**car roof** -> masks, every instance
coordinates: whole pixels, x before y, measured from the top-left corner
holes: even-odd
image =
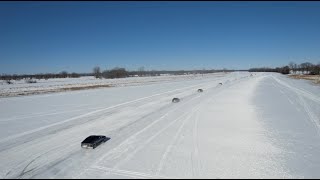
[[[92,135],[88,137],[83,141],[83,143],[87,143],[97,139],[101,137],[106,137],[102,135]]]

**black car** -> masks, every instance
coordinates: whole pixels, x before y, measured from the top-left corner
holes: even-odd
[[[203,89],[198,89],[198,92],[203,92]]]
[[[110,138],[107,137],[102,135],[91,135],[81,142],[81,147],[84,148],[92,148],[94,149],[102,143],[103,143],[109,140]]]
[[[179,102],[181,100],[178,98],[173,98],[172,101],[174,103]]]

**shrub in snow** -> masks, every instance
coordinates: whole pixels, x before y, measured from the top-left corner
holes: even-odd
[[[28,79],[27,81],[26,79],[26,83],[37,83],[37,81],[32,79]]]
[[[6,80],[6,83],[8,84],[12,84],[14,83],[9,80]]]

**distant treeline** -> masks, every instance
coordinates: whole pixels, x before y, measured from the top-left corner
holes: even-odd
[[[303,74],[318,75],[320,74],[320,63],[316,64],[313,64],[309,62],[305,62],[300,64],[297,64],[293,62],[290,62],[287,66],[272,68],[265,67],[259,68],[253,68],[249,69],[249,72],[276,72],[284,74],[289,74],[291,70],[295,75],[298,71],[299,72]]]
[[[117,78],[121,78],[138,76],[140,77],[145,76],[159,76],[162,74],[176,75],[193,74],[204,74],[222,72],[230,72],[237,71],[235,70],[230,70],[226,69],[218,70],[210,69],[212,70],[178,70],[174,71],[162,70],[151,70],[147,71],[142,67],[135,71],[128,71],[124,68],[115,67],[115,68],[108,70],[101,71],[101,68],[97,66],[93,68],[93,72],[91,73],[68,73],[67,71],[63,71],[59,73],[51,73],[31,74],[27,74],[19,75],[15,74],[11,75],[5,74],[0,75],[0,80],[6,80],[9,84],[11,80],[26,80],[26,82],[31,83],[36,83],[35,79],[36,80],[45,79],[45,80],[55,78],[76,78],[84,76],[94,76],[97,78],[106,78],[110,79]],[[248,70],[236,70],[238,71],[246,71]]]
[[[283,66],[285,67],[270,68],[266,67],[260,68],[253,68],[249,69],[249,72],[275,72],[285,74],[289,74],[290,72],[290,70],[288,66]]]
[[[63,71],[57,74],[52,73],[38,74],[27,74],[19,75],[15,74],[11,75],[3,74],[0,76],[0,80],[13,80],[30,79],[38,79],[38,80],[42,79],[46,79],[57,78],[68,78],[66,77],[77,78],[83,76],[89,76],[93,74],[87,73],[69,73],[65,71]]]
[[[195,74],[204,74],[222,72],[232,72],[236,70],[229,70],[225,69],[221,70],[178,70],[174,71],[160,70],[153,70],[147,71],[143,69],[145,68],[140,68],[136,71],[128,71],[124,68],[119,68],[117,67],[110,70],[107,70],[101,71],[101,68],[97,66],[93,68],[93,75],[97,78],[112,78],[110,79],[117,78],[121,78],[139,76],[139,77],[148,76],[159,76],[162,74],[176,75]],[[246,70],[239,70],[242,71],[248,71]]]
[[[67,71],[63,71],[59,73],[28,74],[19,75],[15,74],[11,75],[5,74],[0,75],[0,80],[6,80],[10,84],[12,80],[18,80],[25,79],[29,83],[35,83],[37,78],[38,80],[42,79],[63,78],[76,78],[84,76],[94,76],[97,78],[106,78],[110,79],[117,78],[121,78],[139,76],[139,77],[148,76],[159,76],[162,74],[176,75],[195,74],[204,74],[222,72],[246,71],[253,72],[275,72],[285,74],[289,74],[290,72],[297,73],[297,72],[305,74],[318,75],[320,74],[320,63],[316,64],[313,64],[309,62],[305,62],[300,64],[297,64],[291,61],[287,66],[272,68],[265,67],[259,68],[252,68],[248,70],[230,70],[226,69],[214,70],[215,69],[207,70],[177,70],[173,71],[163,70],[144,70],[144,66],[135,71],[128,71],[124,68],[115,67],[115,68],[108,70],[101,71],[101,68],[97,66],[93,68],[92,73],[68,73]]]

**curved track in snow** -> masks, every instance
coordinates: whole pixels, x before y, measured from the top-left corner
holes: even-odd
[[[123,87],[84,91],[75,93],[56,94],[41,96],[33,96],[2,99],[0,103],[3,112],[0,116],[0,122],[2,133],[0,133],[0,177],[5,178],[194,178],[270,178],[319,177],[319,172],[311,169],[320,167],[317,163],[313,163],[303,170],[294,173],[294,167],[287,164],[288,159],[295,158],[297,164],[302,161],[300,156],[291,156],[289,152],[299,152],[282,143],[274,140],[283,136],[284,129],[272,121],[278,117],[282,117],[285,113],[271,111],[273,105],[268,101],[273,97],[278,97],[276,104],[286,104],[285,110],[295,113],[303,119],[295,119],[291,121],[305,125],[300,129],[292,132],[300,136],[300,131],[309,131],[309,135],[301,135],[301,137],[320,141],[320,135],[315,130],[319,123],[316,112],[319,105],[319,95],[310,92],[285,82],[287,79],[278,74],[256,73],[252,76],[247,72],[234,72],[221,77],[209,76],[203,78],[186,82],[158,83],[133,87]],[[93,150],[80,148],[80,142],[90,134],[104,134],[112,139]],[[313,155],[314,159],[320,159],[317,155],[320,151],[320,143],[314,143],[309,154]],[[178,97],[182,100],[178,103],[171,103],[172,97]],[[198,93],[197,88],[202,88],[204,92]],[[308,142],[298,141],[297,145]],[[287,142],[295,140],[292,136]],[[22,106],[27,109],[15,109]],[[262,108],[265,102],[269,105]],[[275,118],[269,119],[270,114]],[[315,104],[310,105],[309,100]],[[309,170],[313,172],[308,174]]]

